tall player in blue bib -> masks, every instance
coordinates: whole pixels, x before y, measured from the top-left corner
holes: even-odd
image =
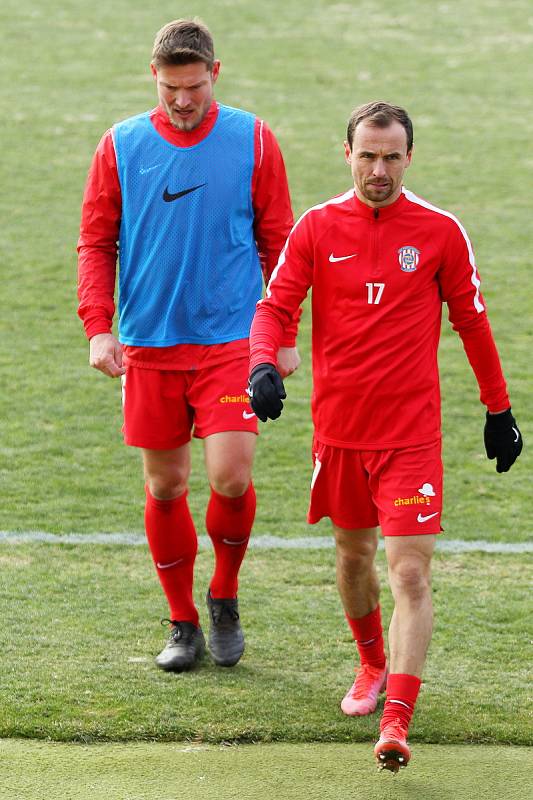
[[[203,657],[205,641],[193,595],[193,574],[198,540],[188,504],[191,434],[203,440],[207,475],[212,488],[204,522],[214,547],[215,565],[206,596],[209,625],[208,651],[219,666],[234,666],[245,650],[237,596],[239,568],[245,555],[255,515],[256,501],[251,475],[258,423],[246,395],[249,329],[264,278],[268,281],[293,222],[285,170],[278,144],[267,125],[251,113],[216,103],[212,92],[220,70],[209,31],[200,21],[177,20],[166,25],[156,36],[151,67],[159,99],[157,108],[118,123],[102,137],[92,162],[84,197],[79,245],[79,313],[90,341],[90,364],[109,376],[123,378],[124,442],[142,449],[146,496],[145,527],[152,558],[169,606],[170,638],[155,662],[162,669],[178,672],[194,667]],[[283,376],[297,369],[296,320],[288,328],[278,354],[278,368]],[[119,290],[118,339],[112,332],[117,257]]]

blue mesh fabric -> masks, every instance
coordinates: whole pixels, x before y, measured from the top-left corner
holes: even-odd
[[[221,105],[219,115],[212,132],[197,145],[187,148],[176,147],[162,138],[152,125],[148,113],[131,118],[115,126],[113,132],[122,197],[122,216],[119,245],[119,338],[126,345],[161,347],[182,343],[216,344],[248,336],[255,305],[261,294],[261,271],[254,238],[251,181],[254,163],[254,115]]]

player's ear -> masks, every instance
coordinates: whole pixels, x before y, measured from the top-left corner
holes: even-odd
[[[345,140],[343,144],[344,144],[344,148],[345,160],[348,165],[351,165],[352,152],[351,149],[349,142]]]
[[[213,67],[211,71],[212,82],[215,83],[219,75],[221,64],[220,60],[215,60],[213,64]]]
[[[414,148],[413,147],[407,152],[406,161],[406,169],[411,163],[412,157]]]
[[[157,71],[153,63],[150,63],[150,69],[154,80],[157,80]]]

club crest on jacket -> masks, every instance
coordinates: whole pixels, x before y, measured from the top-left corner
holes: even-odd
[[[420,252],[418,249],[413,246],[404,246],[398,249],[398,257],[400,266],[402,271],[409,272],[415,271],[419,262]]]

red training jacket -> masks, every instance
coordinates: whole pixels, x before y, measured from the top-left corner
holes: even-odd
[[[453,215],[435,207],[405,189],[393,204],[375,210],[359,200],[352,190],[308,210],[294,226],[269,283],[265,299],[258,304],[251,331],[251,369],[264,361],[273,364],[283,329],[312,287],[312,328],[313,376],[312,412],[317,440],[329,445],[361,449],[389,449],[427,443],[440,438],[440,397],[437,355],[443,302],[447,302],[451,324],[459,334],[480,387],[481,401],[494,413],[510,406],[498,355],[487,318],[472,247],[464,228]]]

